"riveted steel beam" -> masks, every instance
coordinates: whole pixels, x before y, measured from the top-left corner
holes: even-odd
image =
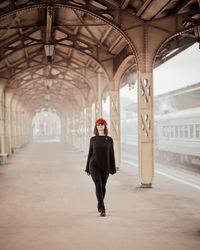
[[[52,7],[48,6],[50,7],[47,7],[46,14],[47,18],[46,16],[46,44],[50,44],[51,43],[52,29],[53,12],[53,11]]]

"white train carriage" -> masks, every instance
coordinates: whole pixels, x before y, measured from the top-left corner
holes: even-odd
[[[155,127],[156,135],[155,137],[156,141],[155,146],[156,144],[156,150],[161,154],[163,158],[181,161],[183,163],[188,163],[198,165],[200,165],[200,109],[198,106],[197,108],[189,109],[175,112],[168,114],[157,116],[155,120]]]
[[[136,113],[135,117],[126,119],[125,121],[125,119],[121,121],[121,143],[129,145],[137,146],[138,142],[138,130],[137,125],[138,127],[137,120],[137,115]]]
[[[190,109],[155,116],[154,128],[155,152],[156,156],[164,160],[178,161],[179,162],[200,165],[200,107],[196,108]],[[122,136],[122,143],[137,147],[137,140],[138,136],[137,131],[137,115],[133,118],[122,121],[122,125],[121,123],[123,133]]]

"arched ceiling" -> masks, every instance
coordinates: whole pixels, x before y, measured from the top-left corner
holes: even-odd
[[[78,107],[85,104],[91,90],[96,96],[96,76],[98,71],[102,71],[102,77],[105,83],[108,77],[105,62],[118,62],[118,55],[127,49],[127,41],[119,31],[117,27],[120,27],[120,10],[125,11],[142,20],[152,20],[175,14],[194,12],[199,8],[199,0],[145,0],[105,0],[101,1],[89,0],[77,0],[69,1],[59,0],[55,1],[35,0],[5,0],[0,2],[0,76],[9,79],[7,87],[16,89],[16,95],[20,96],[24,103],[33,110],[40,109],[44,107],[71,107],[72,104]],[[197,28],[196,33],[193,31],[177,38],[163,47],[157,56],[157,65],[163,62],[166,58],[168,54],[172,54],[175,49],[178,54],[177,48],[183,49],[197,41],[200,35]],[[55,47],[52,61],[50,64],[47,60],[44,47],[45,44],[53,44]],[[194,13],[186,21],[186,27],[191,22],[199,22],[200,17],[199,13]],[[47,89],[46,82],[47,78],[52,80],[52,87]]]

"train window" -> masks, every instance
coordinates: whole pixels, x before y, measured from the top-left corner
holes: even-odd
[[[158,137],[162,137],[162,127],[158,126],[157,129],[155,129],[155,132],[154,132],[156,136],[156,137],[158,136]],[[157,135],[158,134],[158,135]]]
[[[186,139],[188,136],[188,126],[186,125],[184,125],[184,135]]]
[[[161,132],[163,137],[165,137],[165,128],[166,127],[162,126],[162,132]]]
[[[169,137],[170,133],[169,135],[170,129],[170,127],[166,126],[166,137]]]
[[[193,138],[194,134],[194,132],[193,125],[190,125],[190,137]]]
[[[184,126],[180,125],[180,138],[184,137],[183,136],[183,127]]]
[[[162,126],[162,136],[165,137],[165,128],[166,127]]]
[[[164,136],[167,137],[167,127],[165,126],[164,128],[165,132]]]
[[[178,126],[175,126],[175,137],[178,137]]]
[[[170,132],[172,138],[173,136],[174,138],[174,126],[172,126],[170,127],[171,133]]]
[[[169,127],[165,126],[163,128],[163,136],[166,137],[168,136],[168,128]]]
[[[198,124],[196,124],[196,138],[200,138],[200,125]]]

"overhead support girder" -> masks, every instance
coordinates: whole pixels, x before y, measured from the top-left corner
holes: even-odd
[[[37,89],[32,89],[37,91],[35,92],[33,92],[30,90],[25,93],[23,94],[25,95],[16,95],[19,96],[21,100],[30,102],[34,102],[32,103],[39,101],[40,98],[45,96],[46,95],[50,95],[52,97],[51,100],[51,101],[55,100],[58,101],[62,101],[63,105],[65,102],[65,101],[70,100],[70,102],[74,102],[75,100],[76,99],[72,98],[73,92],[71,96],[70,94],[66,92],[67,93],[61,94],[62,93],[55,91],[57,92],[51,92],[47,91],[44,93],[38,92]],[[43,101],[43,99],[40,100]],[[78,105],[78,103],[75,104]],[[29,93],[30,92],[32,93]]]
[[[106,56],[106,53],[98,52],[96,57],[88,53],[83,50],[82,51],[79,47],[68,45],[67,45],[60,43],[54,42],[54,46],[55,45],[63,47],[70,48],[77,51],[78,52],[80,52],[92,60],[100,67],[104,70],[103,66],[100,61],[111,60],[113,59],[113,56]],[[39,41],[37,43],[28,45],[23,45],[19,46],[16,48],[7,47],[6,50],[12,50],[14,51],[10,53],[2,57],[1,55],[1,60],[4,60],[8,58],[13,55],[19,51],[30,48],[34,47],[43,46],[44,44],[43,42]],[[41,47],[41,50],[43,50],[43,47]],[[14,42],[15,41],[11,42],[14,43]],[[70,58],[65,58],[68,59]],[[58,51],[59,53],[59,50]],[[34,52],[35,54],[35,51]]]
[[[80,52],[86,55],[90,60],[94,61],[97,66],[98,64],[98,67],[102,69],[102,70],[107,76],[105,68],[104,70],[104,65],[101,64],[97,59],[92,56],[87,54],[88,53],[82,52]],[[27,69],[35,69],[33,68],[38,66],[29,67],[27,66],[24,68],[20,68],[20,71],[16,73],[11,76],[11,80],[10,81],[12,80],[12,77],[15,77],[23,72]],[[26,48],[38,46],[38,44],[33,44],[35,45],[27,46],[23,46],[15,50],[15,54],[18,50],[19,51],[23,49],[27,49]],[[75,48],[73,47],[68,45],[58,44],[59,46],[64,47],[70,48],[76,50],[77,52],[81,51],[77,48]],[[41,68],[41,66],[42,62],[36,62],[39,64],[38,67]],[[67,68],[61,65],[57,66],[57,67],[61,68],[65,68],[65,69]],[[82,75],[81,74],[75,71],[74,72],[75,74],[80,75]],[[40,54],[38,52],[35,56],[35,52],[34,51],[34,57],[38,55]],[[26,62],[26,58],[24,61],[19,64],[22,64]],[[45,67],[48,65],[44,64],[43,63],[43,67]],[[56,64],[51,65],[56,68]],[[3,58],[5,60],[9,55]],[[88,70],[92,71],[92,69],[87,69],[86,67],[86,70]],[[31,59],[34,61],[34,58]],[[70,67],[68,66],[66,67],[68,68]],[[73,70],[75,70],[74,68]],[[84,77],[83,75],[82,77]]]
[[[42,111],[44,108],[47,112],[49,110],[47,109],[55,110],[56,113],[61,112],[63,110],[61,104],[59,107],[59,105],[55,103],[56,104],[48,105],[50,106],[38,105],[40,104],[36,105],[35,105],[29,109],[31,112],[35,114]]]
[[[34,104],[39,105],[37,104],[44,105],[48,105],[48,106],[56,103],[61,105],[62,106],[66,106],[63,104],[69,105],[70,107],[70,103],[73,104],[74,102],[74,105],[79,105],[73,100],[75,99],[63,99],[65,98],[61,99],[59,98],[55,99],[55,98],[53,99],[52,97],[51,101],[48,102],[43,99],[42,101],[41,96],[38,97],[33,100],[30,100],[30,98],[22,99],[23,103],[27,104],[26,105],[30,104],[30,106],[34,106]]]
[[[67,95],[62,95],[62,96],[58,94],[50,94],[48,93],[40,95],[36,95],[38,94],[36,93],[32,95],[27,94],[27,96],[23,98],[21,98],[22,100],[26,102],[27,100],[30,104],[30,101],[33,105],[35,101],[36,102],[37,102],[41,99],[45,100],[45,95],[49,95],[51,99],[48,103],[52,103],[53,101],[62,102],[63,106],[65,103],[65,101],[75,102],[73,101],[75,100],[69,97],[71,96]],[[46,99],[45,101],[42,102],[46,103]],[[77,103],[76,104],[77,106]]]
[[[46,44],[51,44],[51,41],[52,37],[51,39],[52,29],[53,15],[53,11],[52,7],[49,6],[46,11]]]
[[[43,88],[43,92],[38,92],[37,93],[38,89],[33,87],[32,89],[29,89],[24,92],[20,95],[24,101],[29,102],[32,106],[34,102],[38,102],[42,96],[43,100],[44,105],[47,101],[46,102],[45,97],[47,94],[51,98],[48,102],[49,104],[53,102],[54,100],[61,103],[61,105],[65,104],[66,101],[70,101],[70,103],[74,103],[75,106],[82,107],[82,106],[85,102],[81,96],[81,93],[77,92],[80,94],[78,96],[77,93],[73,93],[73,89],[71,89],[71,95],[67,90],[65,91],[64,89],[56,90],[51,89],[50,91]],[[34,90],[37,92],[32,92]],[[29,93],[30,91],[30,95]]]
[[[91,10],[90,12],[90,7],[88,10],[75,6],[67,4],[54,4],[53,8],[56,9],[62,8],[69,9],[90,15],[94,18],[100,20],[98,21],[102,21],[105,24],[113,26],[113,25],[117,27],[116,25],[115,25],[107,19],[100,15],[98,15],[94,12],[97,11],[98,13],[98,8],[97,8],[91,6]],[[20,7],[16,10],[11,11],[9,14],[13,14],[18,13],[19,16],[21,12],[22,13],[24,14],[25,11],[30,11],[34,9],[35,8],[48,8],[49,4],[38,4],[34,5],[28,6],[21,8]],[[0,18],[2,17],[2,18],[6,16],[7,15],[2,15]],[[122,32],[119,32],[119,36],[120,35],[123,37],[121,33]],[[100,52],[99,55],[104,53]],[[115,11],[116,13],[117,16],[117,11]],[[92,10],[93,12],[93,13],[91,12]],[[117,30],[120,31],[119,29]],[[98,49],[99,51],[99,48]],[[108,51],[107,52],[108,54]],[[103,66],[103,63],[102,64]],[[111,78],[111,75],[110,76]]]
[[[124,38],[127,35],[123,32],[126,31],[126,30],[137,26],[144,22],[144,21],[130,14],[122,9],[112,8],[108,9],[108,10],[99,12],[99,9],[88,3],[87,5],[87,9],[77,6],[65,3],[66,4],[53,3],[53,8],[50,3],[48,4],[41,3],[39,4],[32,4],[14,9],[9,11],[9,13],[5,13],[0,15],[0,18],[4,18],[8,15],[16,15],[24,14],[24,12],[33,10],[34,9],[38,9],[51,7],[54,9],[64,9],[62,8],[69,9],[79,11],[85,13],[92,16],[92,17],[97,18],[100,22],[100,20],[116,29]],[[199,12],[199,10],[191,11],[188,13],[181,14],[177,15],[173,16],[180,17],[186,17],[190,14],[194,14]],[[104,12],[105,12],[113,16],[113,20],[109,20],[109,19],[102,17],[104,16],[98,13],[100,13],[104,14]],[[162,18],[153,20],[149,22],[159,21],[163,19],[164,19],[168,18],[166,17]],[[125,20],[128,15],[132,19],[127,23]]]
[[[31,35],[38,31],[38,27],[35,25],[32,26],[32,27],[25,30],[26,33],[25,33],[22,35],[18,33],[15,34],[8,37],[7,38],[2,40],[1,43],[2,49],[1,53],[3,54],[3,53],[7,48],[14,43],[19,41],[21,37],[23,37],[27,39],[32,40],[34,42],[40,43],[39,42],[41,41],[32,37],[29,36]],[[9,29],[9,27],[7,27],[6,32],[4,30],[3,34],[5,35],[6,33]],[[10,47],[11,50],[17,50],[13,47]],[[0,18],[1,20],[1,15]],[[1,31],[1,27],[0,29]],[[3,38],[2,36],[1,38]]]
[[[79,96],[75,95],[75,99],[77,96],[77,101],[79,102],[81,101],[80,105],[82,105],[82,101],[84,103],[86,102],[87,92],[84,96],[84,93],[80,87],[79,89],[76,83],[75,83],[72,85],[67,82],[67,85],[66,85],[68,88],[65,89],[65,84],[65,83],[67,80],[58,79],[56,85],[60,83],[61,85],[62,83],[62,89],[59,90],[62,91],[63,94],[66,90],[67,92],[70,86],[70,90],[72,88],[78,92],[79,94]],[[36,81],[46,78],[42,76],[41,77],[35,78],[32,80],[27,80],[27,84],[24,84],[19,87],[20,86],[15,86],[17,92],[24,92],[21,94],[24,95],[30,91],[31,91],[35,88],[37,88],[38,90],[38,84],[36,84]],[[95,85],[91,83],[90,82],[87,78],[82,75],[81,74],[81,78],[86,82],[86,81],[90,83],[90,86],[94,91],[94,87]],[[30,72],[31,71],[33,71],[34,66],[33,68],[30,68]],[[57,91],[55,90],[57,89],[52,87],[52,90]],[[46,87],[42,86],[42,89],[45,90],[45,88]],[[84,88],[84,90],[85,92],[88,88],[86,85],[87,89]],[[80,76],[80,74],[74,73],[78,76]],[[33,88],[30,88],[31,85],[33,85]],[[11,87],[12,87],[13,83],[12,85],[7,85]],[[64,71],[64,67],[62,67],[63,69]],[[28,72],[29,70],[29,69],[27,70]],[[73,96],[72,94],[71,98]],[[25,89],[25,93],[24,91]],[[19,94],[21,93],[17,93]],[[54,66],[55,68],[55,65]],[[20,82],[20,79],[19,80]],[[34,86],[35,84],[35,87]],[[58,92],[58,89],[57,90]]]
[[[5,51],[10,50],[14,51],[10,53],[8,53],[4,56],[0,56],[2,57],[0,59],[3,60],[9,59],[9,57],[10,57],[19,51],[27,49],[36,47],[45,45],[40,41],[41,42],[36,43],[38,44],[27,45],[23,45],[16,47],[18,48],[13,48],[7,47]],[[32,52],[31,54],[30,52],[30,56],[34,57],[38,55],[39,51],[44,51],[43,50],[44,48],[42,47],[41,48],[40,47],[38,51],[38,48],[37,50]],[[13,63],[14,66],[17,63]],[[12,43],[14,43],[13,41]],[[40,53],[41,56],[41,52]]]
[[[23,96],[27,94],[29,92],[33,90],[40,90],[38,89],[46,90],[46,87],[44,85],[40,85],[38,88],[38,84],[34,84],[37,80],[44,79],[42,78],[39,78],[32,80],[23,86],[23,85],[17,88],[16,87],[16,91],[19,95]],[[65,88],[64,85],[65,85],[63,80],[59,80],[56,84],[61,83],[59,84],[63,84],[62,87],[62,89],[54,88],[53,86],[51,89],[51,93],[54,89],[54,91],[59,91],[66,92],[66,91],[68,92],[74,89],[75,90],[79,93],[81,98],[83,98],[83,101],[85,101],[85,99],[82,92],[81,92],[79,88],[74,85],[72,85],[66,84],[71,87],[69,87]],[[42,94],[46,94],[45,92]],[[64,96],[63,93],[62,96]],[[32,84],[32,88],[31,86]]]
[[[94,75],[95,77],[95,74],[93,72],[86,68],[84,71],[85,75],[82,74],[78,72],[76,72],[74,68],[68,67],[69,71],[73,71],[73,74],[77,75],[77,76],[82,78],[89,86],[94,92],[95,94],[95,86],[93,82],[93,85],[90,81],[91,76]],[[15,84],[18,84],[16,83],[21,81],[20,80],[20,79],[17,81],[16,80],[17,75],[20,75],[21,71],[14,76],[8,81],[10,82],[8,86],[17,88],[20,86]],[[37,65],[39,66],[28,67],[30,68],[22,69],[23,74],[25,72],[29,73],[27,72],[31,71],[30,72],[35,74],[36,73],[32,71],[35,70],[39,70],[41,68],[47,66],[45,65]],[[52,65],[53,68],[57,68],[59,69],[61,68],[66,71],[66,68],[64,66],[58,65]],[[75,84],[71,85],[73,87],[77,89],[79,89],[76,86],[76,81]],[[38,78],[34,78],[33,82],[39,79],[39,76]],[[62,79],[59,79],[59,81],[62,81]],[[84,96],[84,97],[85,98],[87,95]],[[31,85],[31,80],[30,83]],[[45,78],[44,76],[43,78]],[[74,80],[76,80],[75,78]],[[68,80],[67,82],[69,82]],[[14,83],[14,87],[13,85]]]
[[[41,65],[33,66],[28,68],[28,67],[25,68],[21,71],[23,72],[18,73],[11,78],[10,78],[8,82],[9,84],[8,86],[11,88],[13,88],[12,84],[13,85],[15,86],[15,88],[23,87],[23,85],[21,86],[14,84],[14,80],[15,81],[16,81],[18,74],[20,77],[20,73],[25,73],[25,72],[29,73],[29,71],[33,74],[39,75],[41,78],[45,78],[47,76],[43,76],[38,74],[33,70],[38,71],[40,69],[44,69],[42,68],[48,66],[44,64]],[[79,76],[88,84],[91,89],[93,89],[93,85],[90,81],[87,76],[88,75],[89,71],[85,70],[85,75],[81,74],[83,73],[76,72],[74,68],[69,67],[67,68],[61,65],[59,65],[53,64],[52,67],[54,68],[63,69],[63,71],[69,69],[69,72],[73,71],[73,74],[77,76]],[[39,78],[34,78],[32,81],[38,80],[40,78],[38,77]],[[74,87],[77,87],[73,84],[70,84]],[[53,78],[56,76],[52,75]],[[62,82],[62,79],[58,79],[61,80]],[[29,81],[27,80],[26,80],[27,82]],[[70,82],[69,79],[68,82]],[[67,74],[66,71],[65,73]],[[21,80],[23,79],[18,79]],[[67,79],[66,80],[67,82]]]
[[[80,7],[75,6],[67,4],[54,4],[53,8],[57,9],[61,8],[65,8],[82,12],[92,16],[97,19],[102,21],[108,25],[109,25],[119,32],[125,39],[131,47],[135,55],[136,52],[132,42],[129,39],[127,35],[126,35],[128,30],[132,30],[134,27],[138,27],[143,25],[144,22],[136,17],[133,16],[123,10],[112,10],[108,8],[107,13],[111,14],[114,18],[113,17],[113,21],[109,20],[98,14],[98,8],[95,7],[89,4],[87,7],[87,10]],[[10,13],[22,13],[26,11],[31,10],[34,8],[46,8],[51,5],[47,4],[38,4],[34,5],[35,4],[14,10]],[[128,16],[129,18],[128,23],[126,20]],[[186,14],[182,14],[184,15],[178,15],[181,16],[186,16]],[[176,20],[178,19],[177,17]]]

